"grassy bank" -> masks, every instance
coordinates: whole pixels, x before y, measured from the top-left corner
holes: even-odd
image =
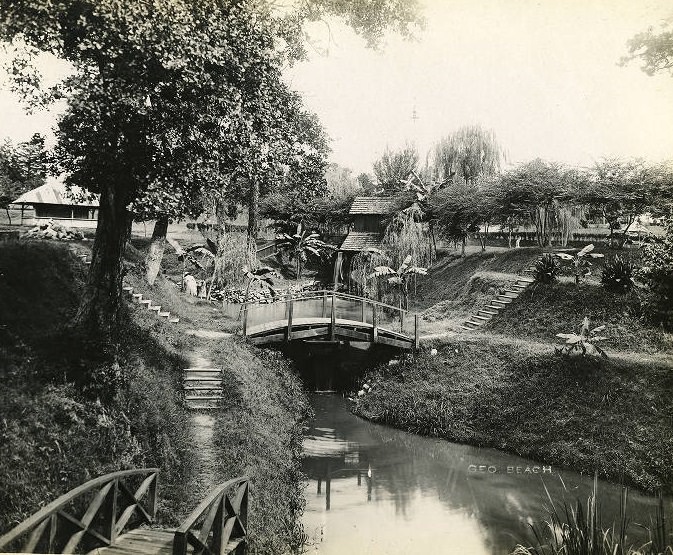
[[[549,464],[590,474],[597,470],[600,476],[613,480],[623,478],[626,483],[651,492],[663,487],[667,492],[673,491],[670,469],[673,465],[673,378],[669,365],[655,359],[565,359],[522,343],[489,343],[484,335],[470,340],[437,343],[438,354],[434,357],[425,349],[416,358],[408,357],[398,365],[381,367],[367,378],[375,384],[372,392],[360,399],[354,409],[361,416],[415,433],[439,437],[457,442],[497,448]]]
[[[536,284],[526,290],[517,301],[508,306],[506,312],[490,321],[484,329],[489,332],[504,333],[518,337],[552,340],[556,333],[578,333],[584,316],[588,316],[595,326],[606,325],[606,329],[601,334],[608,338],[601,344],[608,350],[638,351],[645,353],[673,353],[673,335],[650,325],[643,316],[643,293],[637,289],[622,295],[610,292],[595,282],[582,283],[577,287],[570,279],[548,285]]]
[[[130,319],[125,327],[118,365],[112,364],[109,354],[62,331],[75,312],[86,269],[63,244],[40,242],[7,242],[0,245],[0,374],[0,529],[5,531],[59,495],[96,476],[119,469],[154,466],[161,467],[162,502],[159,508],[159,521],[173,524],[177,522],[184,492],[190,485],[191,457],[185,419],[178,392],[180,357],[157,342],[153,336]],[[91,377],[84,386],[80,379],[85,373]]]

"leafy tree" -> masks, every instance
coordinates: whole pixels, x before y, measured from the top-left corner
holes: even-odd
[[[493,131],[484,130],[478,125],[462,127],[439,142],[434,148],[433,170],[436,180],[449,182],[455,180],[461,180],[465,183],[475,183],[478,177],[484,175],[493,175],[499,171],[502,157],[504,152]]]
[[[256,206],[259,172],[266,172],[272,144],[268,119],[282,118],[283,101],[278,76],[282,64],[302,56],[303,22],[333,15],[344,19],[375,43],[384,29],[394,25],[408,33],[419,21],[413,1],[358,2],[311,0],[292,10],[273,11],[275,6],[249,0],[229,4],[215,1],[159,0],[155,2],[120,2],[116,0],[32,0],[28,2],[0,1],[0,40],[22,39],[32,55],[43,50],[71,62],[73,73],[54,94],[67,98],[68,106],[59,123],[57,155],[60,169],[68,173],[67,182],[100,194],[99,219],[88,281],[75,322],[93,335],[109,336],[117,329],[122,285],[122,254],[129,234],[132,215],[129,207],[151,189],[159,194],[172,190],[176,176],[184,176],[184,185],[216,186],[235,169],[240,171],[242,155],[249,164],[241,173],[250,182],[251,205]],[[14,76],[17,89],[26,94],[44,92],[34,72],[16,71]],[[214,182],[204,183],[207,167],[216,172]],[[251,226],[254,234],[257,224],[253,214]],[[180,190],[177,196],[191,197]]]
[[[583,180],[583,176],[574,169],[565,167],[558,164],[537,159],[505,172],[501,178],[502,193],[510,205],[509,209],[518,215],[523,214],[519,211],[525,208],[526,220],[535,226],[538,245],[542,247],[551,246],[553,232],[561,229],[561,210],[565,208],[572,199],[572,192],[578,188],[578,183]]]
[[[47,157],[45,148],[44,139],[41,135],[35,134],[29,141],[23,142],[15,146],[8,140],[0,145],[0,207],[5,209],[10,225],[11,221],[9,205],[22,194],[45,183],[47,164]]]
[[[382,187],[384,191],[389,193],[404,190],[406,181],[411,173],[417,169],[419,161],[419,155],[415,146],[408,145],[399,151],[393,151],[387,148],[380,159],[375,162],[373,168],[379,187]]]
[[[657,175],[658,167],[649,165],[641,160],[624,160],[612,159],[599,162],[594,169],[594,181],[587,194],[592,205],[598,209],[610,228],[610,243],[622,249],[628,237],[627,232],[636,219],[656,203],[657,194]],[[621,230],[619,237],[614,231]]]
[[[376,189],[376,185],[374,181],[370,175],[366,173],[362,173],[358,175],[357,180],[365,195],[370,195],[374,193]]]
[[[642,266],[637,273],[638,277],[645,282],[651,293],[651,298],[647,308],[654,320],[668,329],[673,329],[673,218],[669,217],[665,222],[666,234],[663,241],[648,244],[643,248]]]
[[[629,54],[621,59],[621,63],[625,64],[637,59],[642,63],[641,69],[649,75],[653,75],[658,72],[669,72],[673,76],[673,29],[671,29],[671,20],[661,25],[661,29],[657,34],[651,26],[647,31],[637,34],[627,42]]]
[[[359,193],[363,189],[357,179],[352,174],[352,170],[334,163],[328,165],[325,177],[327,184],[327,189],[330,196],[341,198],[346,197],[352,197]]]
[[[401,294],[402,308],[408,310],[408,298],[409,294],[408,287],[409,282],[412,276],[419,275],[427,275],[427,268],[411,265],[412,256],[408,254],[398,269],[394,269],[388,266],[381,266],[375,267],[373,272],[369,275],[369,279],[386,277],[388,283],[400,288]]]

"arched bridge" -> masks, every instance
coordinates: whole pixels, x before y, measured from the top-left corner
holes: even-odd
[[[149,468],[116,472],[92,480],[63,495],[5,534],[0,537],[0,552],[43,553],[86,553],[100,555],[137,555],[141,553],[160,555],[186,555],[190,553],[209,553],[242,555],[246,552],[249,482],[247,477],[235,478],[216,487],[177,529],[159,529],[154,523],[158,498],[157,494],[158,468]]]
[[[403,349],[413,349],[418,347],[419,340],[418,315],[399,308],[366,298],[338,292],[322,290],[295,294],[268,304],[253,302],[245,303],[243,310],[243,333],[253,344],[262,345],[298,340],[319,341],[359,341],[386,345]]]

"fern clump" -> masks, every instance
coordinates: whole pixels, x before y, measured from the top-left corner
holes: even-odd
[[[633,286],[633,281],[634,267],[632,263],[620,256],[616,256],[612,261],[606,263],[603,270],[601,280],[603,287],[608,290],[617,293],[627,293]]]
[[[560,272],[560,265],[556,257],[550,254],[545,254],[536,262],[533,274],[535,281],[539,283],[552,283],[556,281]]]

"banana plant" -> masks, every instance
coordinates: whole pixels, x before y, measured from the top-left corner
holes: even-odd
[[[606,325],[603,325],[590,329],[590,321],[588,317],[583,318],[582,328],[580,334],[568,333],[560,333],[555,336],[566,341],[560,348],[554,348],[558,354],[567,356],[574,352],[578,353],[582,356],[601,356],[608,359],[607,355],[596,343],[608,338],[597,334],[605,329]]]
[[[604,254],[593,253],[594,245],[590,243],[574,255],[566,253],[555,253],[555,256],[563,260],[571,262],[576,284],[580,283],[582,277],[585,277],[591,274],[589,267],[593,264],[587,259],[592,258],[603,258]]]
[[[244,298],[244,301],[239,312],[239,319],[244,307],[248,300],[251,287],[254,284],[258,284],[261,289],[268,288],[271,294],[271,296],[275,298],[277,294],[274,286],[275,284],[273,278],[279,278],[281,277],[276,271],[269,267],[262,267],[252,270],[247,266],[243,266],[242,271],[248,281]]]
[[[412,256],[408,254],[400,267],[396,270],[388,266],[378,266],[374,268],[374,272],[368,276],[369,279],[378,278],[387,276],[387,282],[400,288],[404,309],[408,310],[408,284],[412,275],[427,275],[427,268],[411,265]]]
[[[276,243],[277,249],[281,252],[287,252],[290,262],[294,261],[297,280],[301,277],[304,266],[310,255],[321,257],[326,250],[335,250],[334,246],[324,242],[319,238],[319,234],[302,230],[301,224],[298,224],[296,233],[292,235],[283,233],[278,235],[276,239]]]

